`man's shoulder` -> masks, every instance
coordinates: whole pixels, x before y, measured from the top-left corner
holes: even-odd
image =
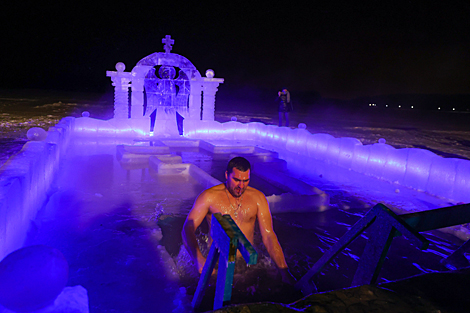
[[[206,190],[206,191],[215,192],[224,192],[225,188],[225,184],[223,183],[216,185],[207,189]]]
[[[199,195],[203,197],[208,197],[215,196],[224,192],[225,186],[224,184],[221,184],[214,186],[207,189],[203,191],[203,192]]]
[[[207,189],[206,189],[200,193],[195,201],[197,204],[209,207],[214,203],[217,203],[219,199],[223,196],[224,196],[223,189],[224,185],[220,184]]]
[[[247,190],[245,191],[252,197],[261,197],[265,198],[265,197],[264,193],[255,188],[248,186]]]

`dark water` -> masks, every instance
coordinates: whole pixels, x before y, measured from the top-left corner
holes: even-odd
[[[82,141],[74,145],[61,166],[60,174],[53,187],[53,194],[35,222],[35,231],[29,235],[29,244],[46,244],[57,248],[65,254],[70,266],[69,285],[83,285],[88,291],[91,311],[100,312],[154,312],[157,306],[161,312],[176,310],[178,302],[186,309],[196,289],[198,277],[182,249],[181,231],[184,220],[195,198],[202,190],[198,183],[179,176],[163,177],[146,168],[126,169],[115,158],[116,147],[112,145],[93,146],[89,150]],[[301,278],[316,261],[368,211],[362,199],[358,199],[346,190],[338,190],[331,194],[331,208],[323,212],[273,214],[274,228],[285,254],[288,265],[296,278]],[[265,301],[291,303],[301,298],[301,294],[291,286],[283,284],[274,264],[269,258],[257,230],[254,245],[260,255],[258,265],[245,268],[239,263],[240,269],[235,275],[231,303],[245,303]],[[395,238],[380,275],[379,282],[390,281],[422,273],[446,270],[439,261],[458,247],[460,240],[435,232],[424,234],[432,243],[429,250],[421,251],[402,237]],[[360,256],[369,235],[366,231],[341,253],[313,279],[321,292],[350,286]],[[184,162],[192,162],[211,173],[219,180],[223,180],[223,173],[230,155],[215,155],[198,148],[186,148],[173,152],[182,156]],[[213,277],[204,298],[201,310],[211,310],[215,289],[215,277]],[[254,186],[266,193],[281,191],[254,176]],[[332,188],[332,182],[326,182],[318,188]],[[335,204],[348,202],[348,210]],[[199,237],[203,243],[205,235],[203,226]],[[162,258],[161,249],[168,255],[168,259]]]
[[[329,210],[322,212],[300,213],[291,212],[273,214],[274,228],[285,254],[287,262],[293,275],[299,279],[312,267],[314,263],[358,221],[366,214],[373,204],[372,198],[370,203],[364,202],[364,198],[358,199],[355,194],[341,188],[334,182],[311,178],[317,182],[316,187],[329,191],[331,205]],[[394,238],[390,249],[379,276],[377,283],[383,283],[421,274],[448,270],[440,261],[458,248],[464,242],[454,236],[437,231],[431,231],[423,234],[430,242],[429,248],[423,251],[402,236]],[[244,276],[240,276],[235,281],[233,297],[233,303],[240,303],[264,301],[271,301],[289,303],[294,301],[302,295],[289,286],[282,284],[272,263],[263,261],[258,265],[254,266],[248,270]],[[374,235],[367,230],[350,244],[328,265],[312,279],[320,292],[350,287],[360,258],[368,239]],[[196,148],[181,154],[184,162],[194,163],[202,168],[208,167],[207,172],[220,181],[225,181],[224,174],[229,155],[212,156]],[[254,170],[250,184],[267,195],[284,193],[285,191],[273,186],[256,175]],[[264,259],[268,259],[258,231],[254,244]],[[182,225],[184,217],[178,223]],[[192,292],[192,288],[187,289]]]

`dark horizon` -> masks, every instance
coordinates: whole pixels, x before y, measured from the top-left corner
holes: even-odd
[[[169,3],[147,6],[132,3],[107,5],[100,3],[66,3],[47,6],[34,2],[20,4],[8,3],[2,13],[6,31],[2,32],[2,48],[0,88],[27,88],[50,89],[106,93],[112,84],[105,71],[114,70],[116,62],[125,62],[127,72],[141,59],[155,52],[163,52],[162,37],[170,34],[175,41],[172,52],[187,57],[203,75],[208,68],[214,69],[216,77],[224,78],[225,82],[219,89],[221,96],[225,91],[232,93],[254,90],[270,90],[275,98],[278,89],[286,88],[297,94],[315,93],[322,97],[343,100],[398,94],[440,94],[447,95],[470,94],[470,4],[462,1],[450,5],[442,3],[428,3],[424,6],[409,0],[390,3],[362,3],[357,5],[331,2],[303,4],[272,4],[268,7],[252,3],[215,6],[204,3],[180,5]]]

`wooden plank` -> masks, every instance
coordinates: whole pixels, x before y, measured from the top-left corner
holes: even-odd
[[[204,266],[192,303],[194,308],[198,308],[202,300],[203,294],[216,263],[217,256],[219,260],[216,289],[214,300],[214,311],[225,305],[230,303],[232,292],[233,278],[235,267],[237,249],[240,249],[242,255],[248,264],[256,264],[258,255],[256,251],[230,216],[231,215],[223,215],[219,213],[212,214],[211,227],[211,235],[213,243],[210,249],[209,255]]]
[[[452,206],[432,210],[428,210],[419,212],[400,215],[400,218],[413,228],[415,230],[419,232],[427,231],[441,228],[470,223],[470,204],[464,204],[460,205]]]

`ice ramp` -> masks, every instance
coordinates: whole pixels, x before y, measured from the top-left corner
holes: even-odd
[[[140,146],[118,145],[116,148],[116,157],[119,162],[124,165],[147,164],[149,159],[149,156],[154,155],[170,155],[170,147],[166,145],[161,142],[155,142],[154,146]]]
[[[234,154],[245,157],[250,156],[262,156],[274,158],[278,158],[278,153],[276,152],[261,148],[253,145],[253,142],[240,141],[236,142],[217,141],[213,141],[209,142],[201,140],[199,144],[199,147],[213,154]]]
[[[149,167],[156,171],[160,175],[184,175],[192,177],[206,189],[217,185],[222,183],[213,177],[203,170],[197,166],[193,164],[187,163],[181,163],[181,157],[177,156],[173,158],[165,156],[150,156],[148,161],[149,163]]]
[[[329,207],[330,198],[328,194],[316,187],[302,181],[287,174],[283,169],[286,166],[283,166],[282,162],[258,162],[253,164],[253,171],[258,176],[275,186],[287,191],[288,192],[280,195],[271,195],[267,197],[272,213],[291,212],[310,212],[314,211],[318,212],[327,210]]]

